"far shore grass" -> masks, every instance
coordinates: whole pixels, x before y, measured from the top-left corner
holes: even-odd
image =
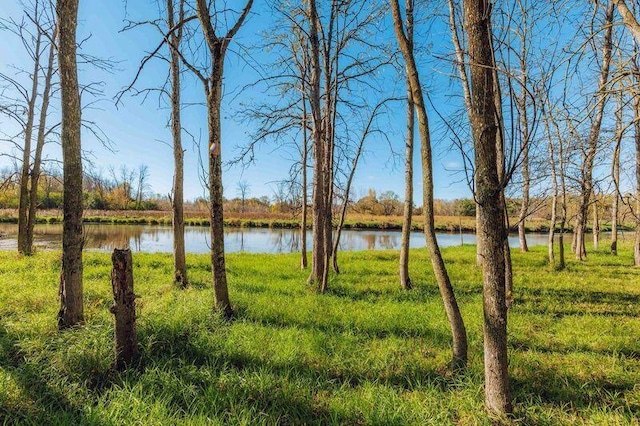
[[[341,274],[330,277],[328,294],[318,294],[306,284],[308,271],[300,270],[298,255],[229,254],[227,260],[230,296],[237,315],[232,322],[223,321],[212,311],[213,301],[209,255],[188,255],[190,287],[181,291],[172,285],[172,255],[134,253],[134,273],[141,361],[139,367],[123,373],[113,372],[113,324],[109,253],[86,253],[84,259],[85,326],[61,333],[55,329],[61,253],[47,250],[28,257],[0,251],[0,424],[120,425],[188,425],[491,425],[492,421],[483,408],[482,275],[475,265],[475,246],[445,248],[443,252],[468,330],[470,359],[467,372],[453,375],[447,365],[451,355],[450,331],[425,248],[411,251],[412,291],[401,291],[397,277],[397,251],[342,252]],[[586,262],[569,259],[566,271],[555,272],[546,264],[546,247],[535,247],[528,254],[513,250],[515,302],[509,314],[509,365],[515,408],[513,425],[638,425],[640,410],[640,269],[633,269],[631,246],[623,243],[618,256],[590,249]]]
[[[170,225],[172,220],[170,211],[102,210],[85,210],[84,215],[84,223],[123,224],[160,225]],[[225,214],[225,227],[297,229],[301,226],[300,217],[278,213],[269,214],[265,217],[232,212]],[[344,229],[365,230],[402,230],[402,216],[377,216],[357,214],[348,214],[344,224]],[[475,232],[475,217],[463,216],[436,216],[435,221],[436,230],[442,232]],[[205,212],[192,212],[186,211],[185,216],[185,225],[190,226],[209,226],[210,222]],[[525,222],[527,232],[537,233],[549,231],[549,221],[541,218],[531,218]],[[62,223],[62,212],[57,210],[40,211],[36,222],[53,224]],[[17,209],[0,209],[0,223],[17,223]],[[423,216],[414,216],[412,223],[412,231],[423,231]],[[611,231],[611,223],[603,221],[600,226],[602,231]],[[632,224],[621,224],[619,230],[633,230]],[[511,232],[517,231],[517,225],[511,225]],[[510,223],[517,224],[517,218],[511,218]],[[312,227],[310,218],[307,226]]]

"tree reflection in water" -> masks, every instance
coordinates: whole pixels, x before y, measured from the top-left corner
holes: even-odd
[[[85,224],[86,243],[85,248],[90,250],[111,251],[115,248],[129,247],[136,252],[172,252],[173,243],[171,226],[135,225]],[[294,229],[238,228],[225,228],[225,251],[229,253],[236,252],[286,253],[298,252],[301,248],[300,233]],[[340,249],[345,251],[364,250],[394,250],[399,249],[401,235],[399,231],[366,231],[344,230],[341,240]],[[62,225],[37,225],[35,231],[35,245],[41,249],[61,249]],[[186,250],[192,253],[209,253],[208,227],[186,227],[185,232]],[[16,236],[17,224],[0,224],[0,250],[17,250]],[[460,245],[460,233],[440,233],[437,238],[442,247]],[[424,247],[424,237],[419,231],[411,234],[410,244],[412,248]],[[533,234],[528,236],[532,244],[546,244],[546,234]],[[464,234],[464,243],[475,244],[475,234]],[[307,233],[307,243],[311,244],[311,234]],[[517,247],[517,237],[509,241]]]

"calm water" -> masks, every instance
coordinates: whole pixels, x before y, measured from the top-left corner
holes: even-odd
[[[130,247],[133,251],[144,252],[172,252],[173,242],[171,226],[87,224],[84,229],[87,236],[86,248],[90,250],[110,251],[116,248]],[[225,232],[225,252],[287,253],[300,251],[300,230],[252,228],[227,228]],[[365,250],[399,249],[401,238],[401,231],[365,231],[343,230],[340,247],[344,251]],[[48,249],[61,248],[62,225],[57,225],[37,225],[35,229],[35,243],[37,247]],[[193,253],[208,253],[210,240],[208,227],[185,227],[186,251]],[[16,236],[17,232],[17,224],[0,224],[0,250],[13,250],[17,248]],[[475,234],[440,233],[437,238],[442,247],[464,244],[475,244]],[[410,242],[411,247],[417,248],[426,246],[422,232],[412,232]],[[527,239],[530,245],[546,244],[547,238],[546,234],[530,234]],[[509,240],[512,247],[518,246],[517,236],[510,236]],[[311,236],[309,232],[307,246],[311,250]]]

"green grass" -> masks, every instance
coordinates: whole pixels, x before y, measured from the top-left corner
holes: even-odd
[[[411,262],[415,290],[403,293],[396,282],[397,254],[393,252],[341,253],[343,275],[331,277],[329,294],[318,295],[305,286],[307,272],[298,270],[298,256],[239,254],[228,255],[229,288],[238,319],[224,322],[211,311],[213,300],[208,255],[189,255],[191,287],[182,292],[171,285],[172,260],[169,254],[134,254],[141,367],[124,373],[112,372],[112,323],[109,254],[90,253],[85,254],[85,300],[87,324],[82,329],[62,332],[56,330],[59,253],[45,251],[28,258],[5,252],[0,252],[0,420],[11,424],[160,424],[346,424],[487,425],[491,423],[483,408],[481,277],[475,266],[474,246],[445,249],[444,253],[468,328],[470,357],[468,372],[455,376],[446,368],[451,355],[449,329],[424,249],[415,251]],[[537,247],[529,254],[514,252],[516,302],[509,316],[510,368],[518,424],[615,425],[638,424],[640,408],[640,270],[630,267],[629,247],[624,247],[619,257],[594,252],[585,263],[569,261],[567,271],[553,273],[545,263],[545,247]]]

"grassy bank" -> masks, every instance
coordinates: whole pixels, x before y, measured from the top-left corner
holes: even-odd
[[[86,210],[84,217],[84,223],[130,224],[153,225],[171,225],[172,221],[170,212],[164,211],[110,211]],[[300,227],[300,220],[284,214],[271,214],[267,217],[256,217],[231,213],[225,220],[225,226],[232,227],[263,228],[296,229]],[[356,214],[350,214],[346,217],[344,229],[373,230],[402,230],[402,216],[375,216]],[[435,221],[436,230],[442,232],[475,232],[475,217],[461,216],[436,216]],[[189,226],[209,226],[210,222],[203,212],[187,212],[185,216],[185,223]],[[527,232],[549,232],[549,220],[533,218],[525,223]],[[48,210],[40,213],[37,219],[37,223],[47,223],[51,224],[62,223],[62,216],[60,212],[55,210]],[[9,209],[0,210],[0,223],[17,223],[17,211]],[[416,231],[423,231],[423,216],[413,216],[412,229]],[[611,231],[611,222],[601,222],[601,231]],[[619,225],[621,230],[632,230],[633,226],[629,223]],[[510,223],[517,224],[517,218],[511,218]],[[517,226],[512,226],[512,232],[517,231]]]
[[[396,252],[342,253],[342,275],[331,278],[329,295],[318,295],[308,289],[296,255],[228,255],[228,270],[232,300],[239,317],[232,323],[221,322],[213,313],[208,255],[189,255],[191,288],[183,292],[171,286],[172,257],[161,254],[136,254],[134,274],[139,311],[138,329],[143,368],[121,374],[112,372],[112,328],[109,254],[87,253],[85,260],[85,297],[87,325],[78,331],[56,332],[59,253],[45,251],[27,259],[6,251],[0,254],[0,420],[11,423],[44,424],[266,424],[462,424],[491,424],[483,409],[481,278],[475,267],[474,246],[444,250],[467,326],[470,342],[470,366],[465,376],[453,377],[445,366],[450,356],[449,329],[424,250],[415,251],[411,267],[416,288],[411,293],[398,290]],[[510,368],[519,424],[638,424],[640,406],[640,270],[631,268],[629,246],[617,257],[594,252],[584,264],[570,261],[567,270],[557,274],[547,269],[543,246],[527,254],[514,251],[516,303],[510,315]]]

